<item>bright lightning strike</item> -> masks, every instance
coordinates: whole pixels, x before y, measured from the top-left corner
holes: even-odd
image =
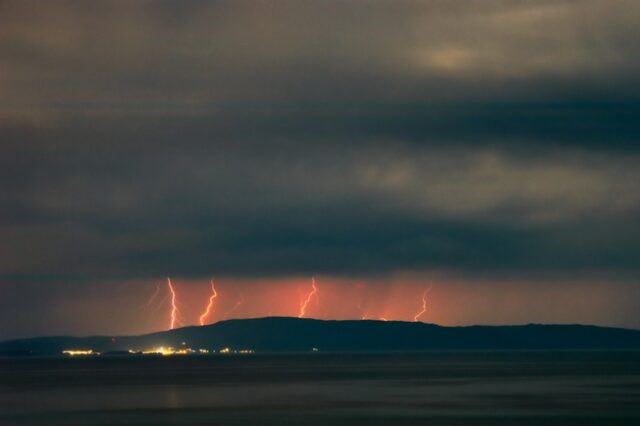
[[[168,286],[171,296],[171,307],[170,326],[170,330],[174,329],[175,327],[176,320],[177,314],[176,293],[172,285],[170,278],[167,278],[167,282]]]
[[[204,321],[210,313],[211,310],[213,306],[214,300],[217,296],[217,294],[213,280],[210,281],[211,284],[212,294],[210,298],[207,306],[206,309],[200,317],[199,319],[200,321],[200,325],[204,325]]]
[[[300,310],[298,317],[299,318],[303,318],[306,313],[306,312],[308,305],[314,296],[318,297],[317,296],[317,289],[315,281],[315,278],[312,278],[312,290],[307,296],[305,300],[301,303]]]
[[[426,312],[427,308],[427,296],[429,292],[430,292],[432,287],[430,285],[430,287],[426,289],[423,293],[422,298],[422,307],[420,311],[413,317],[414,322],[418,322],[420,317],[421,316]]]

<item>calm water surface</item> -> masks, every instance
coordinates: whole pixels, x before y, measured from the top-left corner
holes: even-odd
[[[359,354],[267,355],[145,358],[98,358],[0,359],[0,425],[264,425],[636,425],[640,425],[640,353],[582,352],[540,352],[524,353],[495,352],[491,353],[446,353],[373,355]]]

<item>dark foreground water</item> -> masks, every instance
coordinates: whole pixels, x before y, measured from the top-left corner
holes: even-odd
[[[0,359],[0,425],[228,425],[606,425],[640,425],[640,353],[575,352],[495,353],[447,353],[371,355],[344,354],[219,356],[202,357],[53,359]]]

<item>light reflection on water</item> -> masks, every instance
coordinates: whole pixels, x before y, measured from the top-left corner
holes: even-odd
[[[369,355],[365,354],[307,355],[260,355],[244,357],[58,359],[0,359],[0,425],[81,424],[275,424],[481,424],[640,424],[640,353],[572,352],[494,353],[448,353]]]

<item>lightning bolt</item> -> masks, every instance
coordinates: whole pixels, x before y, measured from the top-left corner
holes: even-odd
[[[361,320],[365,320],[368,319],[367,311],[363,308],[362,303],[363,302],[359,302],[357,306],[357,308],[360,314],[360,318]]]
[[[315,278],[312,278],[312,290],[307,296],[305,300],[301,303],[300,310],[298,317],[299,318],[303,318],[306,313],[306,312],[308,305],[313,297],[317,295],[317,289],[315,281]]]
[[[165,294],[165,295],[158,303],[154,309],[156,311],[157,311],[162,308],[165,304],[165,303],[169,298],[170,295],[169,294]]]
[[[210,298],[207,306],[206,309],[200,317],[200,326],[204,325],[204,321],[208,315],[209,315],[214,302],[214,300],[217,296],[217,294],[214,283],[213,278],[210,282],[211,284],[212,294]]]
[[[360,319],[362,320],[366,319],[367,316],[362,307],[362,305],[360,301],[357,306],[357,308],[360,314]]]
[[[427,306],[427,296],[430,291],[431,291],[432,287],[430,285],[430,287],[426,289],[423,293],[422,298],[422,307],[420,311],[413,317],[414,322],[418,322],[420,317],[421,316],[426,312]]]
[[[147,304],[147,306],[150,306],[154,300],[155,300],[158,295],[160,291],[160,286],[158,283],[156,286],[156,289],[154,293],[148,301]]]
[[[239,299],[231,309],[226,312],[223,316],[225,319],[232,313],[240,306],[243,304],[244,300],[244,297],[241,293]]]
[[[364,292],[365,286],[362,284],[356,284],[356,288],[362,290],[360,293],[358,298],[357,309],[360,315],[360,319],[363,320],[367,319],[367,313],[363,306],[363,301],[364,297],[362,293],[363,290]]]
[[[174,329],[178,312],[177,308],[176,299],[176,293],[172,285],[170,278],[167,278],[167,283],[171,296],[171,305],[170,326],[170,330]]]

